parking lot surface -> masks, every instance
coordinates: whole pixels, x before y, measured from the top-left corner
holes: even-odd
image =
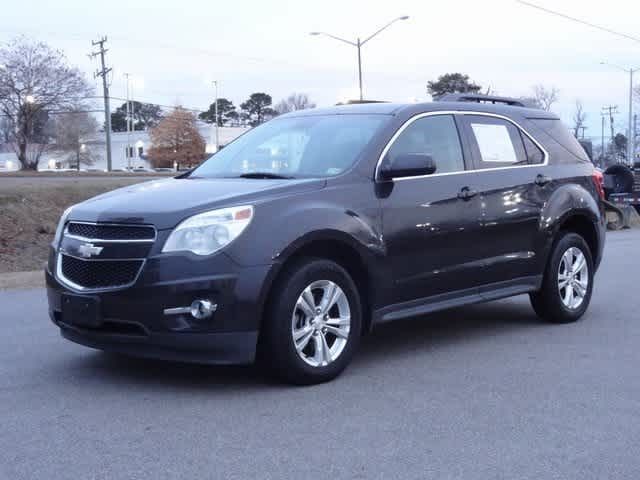
[[[91,350],[63,340],[47,318],[45,292],[41,289],[0,291],[0,323],[3,329],[0,353],[0,478],[162,479],[166,478],[277,479],[292,478],[436,479],[565,479],[640,478],[640,230],[610,233],[590,310],[578,324],[547,325],[536,318],[525,296],[402,321],[379,328],[364,341],[354,362],[338,380],[320,386],[297,388],[275,384],[250,367],[211,367],[124,358]]]

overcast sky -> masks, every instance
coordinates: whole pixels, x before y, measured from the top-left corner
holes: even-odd
[[[578,98],[589,114],[587,135],[600,137],[600,108],[606,104],[619,104],[618,128],[626,129],[629,75],[599,63],[603,60],[624,66],[640,67],[640,43],[626,40],[528,8],[512,0],[459,1],[407,0],[384,1],[318,0],[245,0],[223,1],[113,0],[109,1],[75,0],[10,0],[0,5],[0,43],[22,33],[64,50],[70,62],[90,74],[98,65],[87,58],[93,38],[108,35],[108,64],[114,68],[111,96],[125,97],[124,72],[130,72],[134,79],[134,97],[143,101],[204,109],[213,99],[211,80],[219,80],[220,94],[239,104],[252,92],[263,91],[272,95],[275,102],[293,91],[307,93],[320,106],[333,104],[338,100],[357,95],[356,48],[326,38],[309,36],[310,31],[320,30],[347,38],[366,37],[392,18],[408,14],[411,19],[397,23],[362,48],[365,98],[406,102],[411,99],[429,100],[425,83],[447,72],[467,72],[474,81],[503,95],[516,96],[528,94],[536,83],[560,88],[560,103],[553,108],[569,123]],[[640,2],[629,0],[594,1],[590,0],[532,0],[538,3],[635,36],[640,19]]]

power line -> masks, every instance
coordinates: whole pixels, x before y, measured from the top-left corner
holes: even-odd
[[[640,38],[605,27],[585,20],[552,10],[542,6],[523,0],[514,0],[518,3],[544,12],[556,16],[596,29],[612,34],[625,39],[640,43]]]

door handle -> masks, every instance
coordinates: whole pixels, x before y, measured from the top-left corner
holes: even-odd
[[[547,176],[542,174],[538,174],[535,180],[535,184],[539,186],[543,186],[551,182],[552,180],[551,178]]]
[[[457,194],[458,198],[464,200],[468,200],[472,198],[478,194],[478,191],[471,189],[468,187],[463,187]]]

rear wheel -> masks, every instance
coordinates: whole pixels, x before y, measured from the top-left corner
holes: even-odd
[[[274,297],[271,302],[261,331],[261,361],[270,371],[283,380],[297,384],[314,384],[331,380],[341,373],[350,361],[358,345],[361,331],[361,308],[358,290],[348,273],[337,264],[329,260],[309,258],[298,262],[285,272],[273,291]]]
[[[580,235],[570,232],[564,232],[555,244],[550,256],[545,273],[541,290],[530,295],[532,305],[537,314],[544,319],[556,323],[564,323],[576,321],[582,316],[588,307],[592,295],[594,268],[590,250],[584,239]]]

